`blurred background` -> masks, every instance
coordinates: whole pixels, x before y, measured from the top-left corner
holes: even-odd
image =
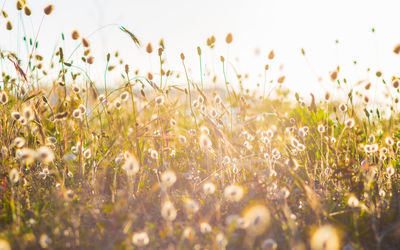
[[[39,43],[38,52],[47,57],[59,46],[63,46],[66,54],[70,54],[79,42],[71,40],[71,31],[76,30],[90,41],[95,62],[87,69],[97,84],[102,85],[107,53],[119,52],[122,59],[133,68],[140,68],[143,76],[152,70],[155,74],[159,69],[159,60],[156,52],[159,40],[163,37],[165,45],[166,68],[176,71],[183,71],[179,54],[184,51],[190,71],[190,77],[195,80],[200,80],[199,65],[196,47],[201,46],[203,53],[203,66],[205,73],[210,72],[210,77],[204,76],[206,81],[211,83],[212,75],[216,74],[219,80],[223,82],[222,67],[219,59],[222,54],[240,74],[250,74],[245,87],[254,88],[265,81],[275,80],[282,75],[286,75],[285,86],[302,94],[321,92],[332,89],[336,84],[329,79],[329,72],[340,66],[339,79],[346,78],[349,86],[360,80],[364,80],[378,83],[383,80],[376,77],[376,71],[383,70],[383,78],[389,81],[400,70],[400,58],[393,53],[393,48],[400,40],[398,11],[400,7],[400,1],[344,0],[327,1],[311,0],[302,1],[262,0],[245,1],[233,0],[184,0],[76,0],[60,1],[36,0],[26,1],[32,10],[32,15],[27,17],[21,12],[16,12],[14,0],[0,0],[0,5],[9,15],[14,27],[12,32],[5,30],[6,19],[2,18],[0,25],[0,48],[17,52],[22,60],[21,64],[26,63],[27,51],[22,39],[24,32],[30,37],[35,37],[42,18],[43,8],[50,3],[54,4],[54,14],[45,17],[38,38]],[[138,37],[142,43],[142,48],[138,49],[129,37],[118,28],[124,26]],[[206,46],[206,39],[212,35],[216,36],[216,47],[212,50]],[[119,79],[124,67],[109,73],[110,82]],[[234,68],[227,64],[228,81],[234,83]],[[230,31],[233,35],[233,43],[229,45],[225,44],[225,37]],[[145,47],[150,41],[155,51],[149,56],[145,51]],[[79,62],[83,52],[82,48],[73,55],[74,61]],[[268,54],[273,49],[276,55],[273,60],[268,60]],[[270,70],[264,76],[264,66],[269,63]],[[177,84],[185,84],[184,79],[176,79]],[[66,41],[61,41],[61,33],[65,33]],[[301,47],[306,51],[306,58],[301,53]],[[112,59],[110,64],[118,64],[118,60]]]

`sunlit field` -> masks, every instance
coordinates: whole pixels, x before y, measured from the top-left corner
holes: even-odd
[[[290,90],[285,84],[285,76],[274,59],[280,55],[272,50],[265,56],[265,65],[260,65],[262,78],[255,88],[249,88],[248,73],[236,71],[234,59],[225,54],[215,53],[216,72],[206,70],[203,53],[215,50],[215,45],[231,46],[235,41],[235,35],[227,31],[225,37],[208,36],[195,48],[197,65],[188,65],[186,54],[168,55],[180,59],[180,69],[168,68],[165,53],[168,43],[162,39],[156,44],[149,43],[124,26],[116,27],[135,48],[157,59],[151,71],[146,72],[124,61],[124,55],[116,51],[109,51],[104,59],[92,55],[91,46],[97,42],[78,30],[56,34],[62,41],[51,54],[41,55],[36,51],[40,45],[40,28],[24,34],[23,20],[32,15],[40,17],[44,26],[57,12],[57,5],[48,5],[40,12],[33,13],[25,0],[19,0],[12,8],[2,9],[1,28],[9,33],[22,32],[21,52],[0,47],[0,163],[0,249],[300,249],[400,249],[400,157],[399,96],[400,78],[385,76],[383,71],[371,72],[372,79],[349,82],[339,66],[328,70],[326,77],[333,87],[325,93],[316,93],[305,96]],[[96,59],[103,61],[105,66],[101,77],[91,75],[89,69]],[[9,20],[9,13],[19,12],[20,18],[16,23]],[[394,44],[390,51],[400,55],[400,45]],[[308,48],[299,50],[307,63]],[[201,77],[194,76],[190,68],[198,68]],[[119,78],[110,80],[109,74],[116,72]]]

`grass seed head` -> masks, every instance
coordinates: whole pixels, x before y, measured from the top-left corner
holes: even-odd
[[[8,103],[9,97],[8,99],[8,94],[3,90],[0,95],[0,103],[4,105]]]
[[[51,15],[52,12],[54,8],[54,6],[50,4],[51,5],[46,6],[44,9],[45,16],[46,15]]]

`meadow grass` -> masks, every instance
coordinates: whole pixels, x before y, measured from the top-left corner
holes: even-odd
[[[396,249],[400,244],[399,150],[400,144],[399,116],[396,108],[398,100],[394,93],[389,103],[372,110],[368,107],[371,82],[364,82],[363,93],[344,88],[345,99],[333,100],[330,93],[306,103],[299,94],[291,92],[284,87],[285,76],[278,75],[257,90],[249,90],[243,87],[248,77],[238,74],[234,80],[226,76],[227,59],[221,55],[222,81],[202,73],[200,82],[191,81],[184,54],[180,55],[184,74],[166,68],[164,54],[165,43],[161,40],[155,52],[150,42],[143,48],[137,37],[126,28],[121,27],[139,48],[150,54],[158,53],[160,70],[143,75],[124,64],[110,65],[110,61],[122,57],[117,53],[107,55],[103,86],[94,83],[86,70],[64,54],[63,46],[57,48],[49,69],[44,68],[42,55],[35,53],[36,39],[25,39],[31,55],[25,71],[19,63],[17,53],[1,49],[0,62],[14,67],[2,72],[0,100],[0,144],[1,148],[0,187],[0,249],[34,249],[38,248],[61,249],[345,249]],[[94,63],[89,40],[72,30],[71,39],[80,42],[82,65]],[[113,70],[121,70],[121,83],[107,83],[107,73]],[[17,10],[28,16],[33,14],[24,1],[17,1]],[[46,85],[41,80],[50,71],[58,73],[53,82]],[[334,83],[342,81],[338,67],[328,75]],[[399,88],[399,80],[395,78],[386,88],[393,93]],[[204,49],[212,50],[217,40],[211,35]],[[7,13],[3,10],[6,27],[11,33],[14,25],[7,19]],[[233,41],[233,34],[228,34],[224,42],[229,46]],[[52,5],[44,10],[43,19],[53,11]],[[202,50],[198,46],[197,51],[202,72]],[[266,59],[273,60],[276,54],[272,50]],[[269,63],[265,67],[265,72],[275,65]],[[400,53],[400,46],[396,46],[393,53]],[[207,86],[206,77],[215,82]]]

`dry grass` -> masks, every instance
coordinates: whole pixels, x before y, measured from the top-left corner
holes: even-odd
[[[14,65],[15,69],[2,72],[0,103],[0,143],[1,147],[0,190],[0,249],[26,249],[39,248],[62,249],[129,249],[133,248],[184,249],[380,249],[396,249],[400,243],[399,151],[400,147],[399,115],[396,109],[398,80],[388,87],[392,97],[389,105],[369,110],[368,87],[361,93],[345,89],[346,100],[340,103],[326,93],[322,102],[314,99],[307,105],[296,92],[296,101],[289,101],[291,93],[284,88],[285,76],[275,75],[271,87],[261,86],[254,91],[243,88],[246,77],[238,74],[231,82],[237,82],[239,87],[235,89],[225,74],[226,58],[221,57],[221,66],[224,70],[223,83],[210,88],[204,87],[202,77],[200,83],[192,82],[186,70],[185,55],[181,54],[184,78],[165,66],[163,39],[159,45],[160,70],[143,76],[131,70],[128,65],[108,65],[120,56],[108,54],[105,75],[112,70],[122,71],[122,84],[112,84],[99,90],[85,70],[65,57],[62,46],[56,50],[50,70],[59,74],[50,86],[41,84],[41,77],[47,74],[42,64],[43,57],[35,53],[35,42],[28,45],[32,51],[27,71],[22,69],[14,53],[1,51],[0,60],[2,64]],[[89,39],[83,38],[77,47],[83,47],[81,63],[92,64]],[[35,14],[20,0],[16,7],[27,15]],[[334,81],[341,79],[338,68],[327,75]],[[121,28],[140,47],[138,37],[125,28]],[[217,41],[213,35],[207,41],[208,49],[213,49]],[[235,40],[230,32],[225,39],[227,46]],[[82,34],[72,30],[72,39],[77,41]],[[153,45],[149,43],[142,50],[153,53]],[[278,56],[272,50],[268,56],[269,61]],[[44,15],[50,15],[54,8],[46,7]],[[270,61],[265,70],[276,66]],[[12,30],[12,23],[7,21],[7,29]],[[382,110],[388,108],[387,115],[382,117]],[[202,51],[197,47],[200,63]],[[174,83],[186,80],[185,85]],[[215,81],[217,76],[206,76]]]

